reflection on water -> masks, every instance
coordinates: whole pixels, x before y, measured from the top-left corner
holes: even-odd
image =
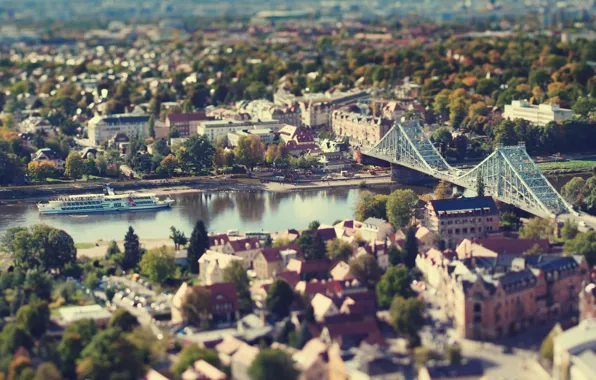
[[[361,191],[357,189],[334,189],[291,193],[215,193],[207,194],[199,193],[174,195],[175,202],[171,210],[123,213],[113,213],[69,216],[71,215],[39,215],[35,204],[0,205],[0,234],[11,226],[27,226],[37,223],[45,223],[64,230],[73,236],[75,241],[91,241],[99,239],[122,239],[129,225],[133,227],[142,238],[161,238],[169,236],[169,227],[173,225],[185,232],[189,236],[196,221],[202,218],[210,232],[224,232],[231,229],[243,231],[270,231],[288,228],[306,228],[309,222],[316,219],[323,223],[329,224],[336,220],[353,217],[355,205]],[[380,193],[389,193],[393,188],[374,189]]]

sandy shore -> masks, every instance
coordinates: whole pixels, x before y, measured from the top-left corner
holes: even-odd
[[[95,246],[88,248],[77,248],[77,257],[87,257],[95,259],[103,258],[105,256],[108,244],[109,244],[110,240],[100,240],[93,242],[77,242],[77,246],[81,244],[85,245],[89,244]],[[168,238],[150,238],[148,239],[140,239],[141,246],[146,249],[151,249],[163,246],[174,247],[173,241]],[[124,250],[124,240],[118,240],[116,241],[122,252]]]

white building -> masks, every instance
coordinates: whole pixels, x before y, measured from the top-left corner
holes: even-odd
[[[246,121],[224,120],[213,120],[211,121],[202,121],[197,128],[197,134],[206,136],[211,141],[221,137],[227,137],[229,133],[239,132],[244,130],[249,131],[267,129],[275,133],[285,125],[275,120],[269,121]]]
[[[233,261],[238,261],[243,262],[243,258],[236,256],[208,250],[201,257],[198,262],[199,264],[199,277],[202,284],[210,285],[224,282],[223,275],[224,269]]]
[[[241,137],[252,135],[258,136],[264,144],[268,144],[274,141],[276,135],[268,128],[257,128],[244,130],[228,133],[227,137],[229,145],[234,147],[237,146]]]
[[[116,115],[104,116],[96,116],[89,120],[88,127],[88,137],[90,141],[97,145],[104,141],[112,138],[118,134],[122,133],[129,137],[138,136],[136,137],[144,138],[148,136],[148,126],[149,116],[132,114],[114,114]]]
[[[569,329],[555,336],[553,340],[553,380],[587,380],[596,378],[596,320],[589,319],[581,322],[575,327]]]
[[[529,104],[527,100],[514,100],[511,105],[505,105],[503,117],[510,120],[521,119],[529,121],[531,123],[538,125],[545,125],[553,121],[558,122],[568,120],[573,118],[573,112],[569,109],[562,109],[558,105],[544,104],[538,105],[538,106]]]
[[[100,325],[106,325],[111,318],[112,314],[107,310],[99,305],[95,304],[94,305],[78,306],[71,306],[58,309],[59,318],[59,322],[65,326],[67,326],[78,321],[85,319],[89,319],[93,320]]]

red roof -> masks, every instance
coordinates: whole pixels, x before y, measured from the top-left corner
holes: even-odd
[[[546,253],[550,252],[550,245],[548,239],[510,239],[502,237],[493,237],[489,238],[474,239],[473,242],[483,247],[499,254],[521,254],[529,250],[535,245],[540,246],[543,252]]]
[[[279,248],[265,248],[260,251],[264,258],[266,262],[272,262],[281,261],[282,259]]]
[[[336,280],[330,280],[328,281],[313,281],[305,283],[304,294],[311,296],[313,296],[320,293],[327,296],[331,296],[339,294],[342,292],[342,281]]]
[[[315,272],[313,273],[329,272],[331,268],[332,263],[327,260],[310,260],[308,261],[303,261],[300,270],[300,274],[310,273]]]
[[[209,243],[210,247],[212,246],[223,245],[227,244],[230,240],[227,234],[221,234],[217,235],[209,236]],[[222,239],[223,240],[223,244],[221,244]]]
[[[317,236],[321,237],[324,242],[335,239],[336,237],[336,233],[334,228],[332,227],[329,227],[325,228],[319,228],[316,232],[316,236]]]
[[[171,123],[184,123],[192,121],[200,121],[207,120],[207,117],[205,111],[198,111],[191,113],[172,113],[167,115],[167,117]]]
[[[233,307],[233,311],[238,311],[238,302],[236,290],[236,287],[234,283],[218,283],[204,287],[210,291],[210,306],[213,314],[218,314],[214,311],[216,311],[216,305],[228,303],[232,303]]]
[[[235,252],[237,252],[255,249],[261,248],[260,247],[259,239],[255,237],[252,238],[247,238],[236,240],[230,240],[229,242]],[[246,246],[247,242],[249,245],[249,247]]]
[[[296,285],[300,280],[298,273],[291,271],[281,271],[277,276],[277,278],[280,278],[284,280],[294,289]]]
[[[332,322],[326,323],[326,326],[332,339],[342,338],[343,336],[358,335],[366,335],[365,339],[377,337],[382,335],[375,319],[368,319],[366,320],[352,320],[337,322]]]

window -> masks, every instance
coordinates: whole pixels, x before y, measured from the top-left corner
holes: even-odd
[[[480,313],[482,310],[482,304],[479,303],[475,303],[473,307],[474,314],[475,313]]]
[[[470,233],[475,233],[475,228],[473,227],[470,228]]]
[[[458,228],[455,229],[455,234],[460,234],[460,229]]]
[[[448,229],[447,232],[448,234],[452,234],[453,230],[452,229]]]
[[[465,234],[469,233],[468,232],[468,229],[467,228],[463,228],[462,232]]]

